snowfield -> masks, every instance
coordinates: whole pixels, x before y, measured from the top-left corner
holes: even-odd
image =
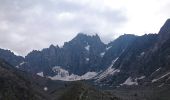
[[[44,76],[43,72],[40,72],[36,74],[39,76],[44,77]]]
[[[118,69],[112,68],[114,64],[117,60],[119,58],[115,58],[117,59],[113,60],[111,65],[104,71],[95,77],[95,80],[96,78],[98,82],[99,81],[110,75],[115,75],[113,74],[117,73],[121,71]]]
[[[99,73],[95,72],[88,72],[81,76],[73,74],[68,74],[70,73],[66,70],[61,68],[62,67],[56,66],[57,67],[53,67],[53,71],[57,74],[54,76],[49,76],[47,77],[53,80],[56,80],[69,81],[86,80],[90,79],[94,77]]]

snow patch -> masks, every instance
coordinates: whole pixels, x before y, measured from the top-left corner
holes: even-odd
[[[158,78],[152,80],[152,83],[156,82],[161,79],[169,75],[170,75],[170,72],[169,72],[164,75]]]
[[[84,48],[88,51],[90,50],[90,45],[88,45]]]
[[[95,72],[89,72],[85,73],[85,74],[81,76],[81,79],[86,79],[84,80],[91,79],[97,75],[97,73]]]
[[[18,64],[16,67],[17,68],[19,68]]]
[[[89,58],[86,58],[86,61],[89,61]]]
[[[143,52],[139,55],[142,56],[146,53],[144,52]]]
[[[140,80],[146,78],[144,77],[146,76],[142,76],[136,79]]]
[[[157,87],[163,87],[164,85],[164,83],[162,83],[162,84]]]
[[[161,68],[161,67],[157,69],[156,72],[160,70]]]
[[[99,54],[101,55],[99,56],[103,57],[105,54],[105,52],[103,52]]]
[[[67,70],[63,69],[59,66],[56,66],[52,68],[52,71],[56,73],[58,75],[56,76],[64,77],[69,76],[69,72]]]
[[[40,72],[36,74],[39,76],[44,77],[44,76],[43,72]]]
[[[21,62],[20,64],[15,67],[18,68],[27,62]]]
[[[69,81],[86,80],[91,79],[97,75],[99,73],[93,72],[88,72],[81,76],[73,74],[68,74],[70,73],[66,70],[61,68],[62,67],[57,66],[53,68],[53,71],[57,74],[54,76],[49,76],[47,77],[53,80],[56,80]]]
[[[133,77],[128,77],[130,78],[127,78],[125,82],[119,85],[122,85],[120,86],[125,85],[138,85],[136,78],[135,80],[131,78]]]
[[[108,50],[113,46],[110,46],[105,49]]]
[[[114,64],[117,60],[119,58],[115,58],[117,59],[113,60],[111,65],[103,72],[96,77],[94,78],[98,80],[96,81],[99,81],[106,77],[110,75],[115,75],[113,74],[117,73],[121,71],[118,69],[112,68]]]
[[[166,80],[166,81],[170,80],[170,77]]]
[[[161,70],[161,67],[157,69],[151,74],[151,76],[155,74],[157,72]]]
[[[126,85],[130,85],[128,86],[133,85],[138,85],[138,82],[137,81],[145,78],[145,76],[142,76],[134,79],[131,77],[127,78],[125,82],[119,85],[122,85],[120,86]]]

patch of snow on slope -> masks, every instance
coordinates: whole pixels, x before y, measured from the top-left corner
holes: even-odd
[[[119,85],[138,85],[136,78],[134,81],[132,78],[133,77],[128,77],[130,78],[127,78],[125,82]]]
[[[136,78],[140,80],[145,78],[145,76],[140,76],[142,77]]]
[[[69,76],[69,72],[67,70],[63,69],[59,66],[56,66],[52,68],[53,72],[54,72],[59,76],[64,77]]]
[[[97,81],[99,81],[106,77],[110,75],[114,75],[116,73],[121,71],[118,69],[112,68],[114,64],[117,60],[119,58],[115,58],[117,59],[113,60],[111,65],[103,72],[96,77]]]
[[[105,49],[108,50],[113,46],[110,46]]]
[[[169,72],[164,75],[158,78],[152,80],[152,83],[156,82],[161,79],[169,75],[170,75],[170,72]]]
[[[170,80],[170,77],[166,80],[166,81]]]
[[[139,55],[142,56],[146,53],[144,52],[143,52]]]
[[[157,87],[163,87],[164,85],[164,83],[162,83],[162,84]]]
[[[47,77],[53,80],[56,80],[69,81],[85,80],[90,79],[96,76],[98,74],[95,72],[88,72],[81,76],[73,74],[70,75],[68,71],[64,69],[60,68],[62,67],[57,66],[53,68],[53,71],[57,74],[54,76],[49,76]]]
[[[86,58],[86,61],[89,61],[89,58]]]
[[[101,55],[99,56],[103,57],[105,54],[105,52],[103,52],[99,54]]]
[[[88,72],[81,76],[81,79],[85,79],[86,80],[87,79],[91,79],[97,75],[97,73],[95,72]]]
[[[36,74],[39,76],[44,77],[44,76],[43,72],[40,72]]]
[[[160,70],[161,68],[161,67],[157,69],[156,72]]]
[[[16,68],[20,68],[18,67],[23,65],[24,63],[25,65],[25,62],[21,62],[20,64],[16,66]]]
[[[90,50],[90,45],[88,45],[84,48],[88,51]]]
[[[160,71],[161,69],[161,67],[157,69],[151,74],[151,76]]]

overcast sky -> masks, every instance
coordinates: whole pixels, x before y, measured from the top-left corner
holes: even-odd
[[[163,24],[170,15],[170,0],[0,0],[0,48],[9,49],[16,53],[21,55],[25,55],[34,49],[41,49],[47,47],[51,44],[57,45],[63,45],[63,43],[70,40],[78,34],[76,33],[83,32],[87,34],[91,34],[98,33],[102,40],[106,43],[112,40],[116,37],[122,34],[127,33],[141,35],[147,33],[157,33]]]

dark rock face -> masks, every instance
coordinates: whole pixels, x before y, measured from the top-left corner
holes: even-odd
[[[11,65],[16,66],[20,69],[33,73],[44,72],[44,75],[55,75],[52,69],[55,66],[60,66],[65,69],[72,73],[76,74],[81,75],[89,71],[96,71],[96,72],[107,68],[110,64],[114,58],[118,57],[122,52],[136,37],[137,36],[131,35],[124,35],[112,42],[107,45],[101,42],[101,41],[98,35],[90,36],[80,33],[75,38],[70,41],[65,43],[63,47],[60,47],[52,45],[48,48],[46,48],[41,51],[39,51],[35,50],[29,53],[25,58],[18,56],[14,55],[11,51],[1,49],[0,52],[0,57],[4,59],[11,64]]]
[[[102,60],[100,64],[100,66],[104,66],[106,68],[110,65],[112,61],[121,55],[127,48],[137,37],[137,36],[129,34],[124,34],[126,35],[123,35],[119,37],[115,40],[111,42],[107,45],[105,52],[104,50],[105,54],[106,55],[104,55]]]
[[[10,63],[14,66],[18,66],[20,69],[33,73],[42,72],[40,71],[44,72],[44,75],[54,75],[53,70],[52,72],[52,67],[56,66],[60,66],[65,69],[72,73],[76,74],[81,75],[89,71],[99,71],[106,68],[112,61],[113,59],[122,53],[123,50],[134,40],[136,36],[132,35],[124,35],[120,37],[113,42],[112,42],[107,45],[101,42],[101,41],[98,35],[90,36],[80,33],[75,38],[70,41],[65,43],[63,47],[60,48],[60,47],[52,45],[48,48],[42,49],[44,50],[40,51],[35,50],[29,53],[25,58],[14,55],[13,53],[8,50],[2,50],[1,48],[0,55],[1,57]]]
[[[141,68],[143,68],[143,71],[147,76],[151,74],[157,69],[160,68],[164,69],[164,68],[168,71],[170,69],[169,66],[169,61],[170,63],[168,56],[169,58],[170,46],[170,21],[169,18],[160,30],[160,32],[158,34],[156,43],[153,44],[152,48],[148,49],[147,53],[146,53],[142,59],[144,60],[140,60],[141,62],[141,66],[142,64]],[[140,71],[142,71],[141,69]],[[156,48],[158,49],[155,49]]]
[[[16,56],[14,53],[9,50],[0,49],[0,58],[5,60],[11,64],[11,65],[16,66],[23,62],[24,60],[24,58],[20,56]]]
[[[44,98],[41,93],[36,92],[36,89],[32,87],[32,83],[21,75],[19,74],[17,74],[17,70],[13,67],[4,61],[0,59],[0,89],[1,87],[0,92],[0,99],[3,100],[24,100],[22,99],[27,100],[46,100],[44,95]]]
[[[23,67],[20,67],[34,73],[37,72],[42,71],[46,74],[52,75],[51,68],[55,66],[60,66],[68,70],[72,73],[74,73],[80,75],[81,75],[91,70],[96,71],[97,71],[101,68],[98,68],[98,64],[99,64],[102,58],[101,59],[100,54],[105,48],[105,44],[101,42],[101,41],[98,35],[90,36],[83,34],[79,33],[75,38],[70,41],[65,43],[63,47],[59,48],[58,46],[54,46],[52,45],[48,48],[44,49],[41,51],[33,51],[30,53],[25,57],[26,65],[23,65]]]
[[[168,19],[162,27],[159,32],[160,37],[159,35],[160,41],[164,42],[162,41],[165,41],[170,38],[170,19]]]
[[[111,64],[112,60],[119,56],[128,46],[130,44],[134,41],[137,36],[131,35],[124,35],[119,37],[119,38],[112,42],[107,45],[101,42],[101,41],[98,35],[90,36],[80,33],[75,38],[70,41],[65,43],[63,47],[59,48],[58,46],[54,46],[52,45],[48,48],[44,49],[41,51],[33,51],[26,56],[25,58],[26,64],[22,64],[24,65],[20,67],[24,70],[26,70],[35,73],[42,71],[46,73],[44,74],[50,75],[54,75],[54,74],[51,69],[55,66],[60,66],[65,69],[72,73],[76,74],[81,75],[89,71],[99,71],[105,69]]]
[[[118,69],[121,71],[120,72],[111,76],[105,77],[104,79],[100,80],[101,83],[113,85],[119,85],[123,83],[130,77],[132,78],[131,82],[138,82],[139,85],[140,83],[140,79],[138,80],[139,77],[144,76],[145,76],[144,80],[146,81],[141,84],[145,84],[143,83],[148,82],[154,83],[161,80],[161,82],[162,82],[166,82],[170,76],[168,73],[170,72],[170,61],[169,57],[170,53],[170,34],[169,36],[170,28],[170,20],[167,20],[163,27],[160,30],[159,34],[151,34],[138,37],[129,45],[119,57],[112,67],[113,68]],[[161,83],[158,85],[163,84]]]
[[[112,67],[112,68],[121,70],[120,71],[120,72],[112,76],[109,76],[102,79],[100,81],[105,83],[106,82],[107,84],[118,85],[122,83],[129,77],[135,77],[144,76],[145,71],[146,70],[142,71],[141,63],[143,60],[143,56],[145,56],[145,55],[149,49],[153,47],[157,40],[158,36],[157,34],[148,34],[150,35],[138,36],[140,37],[135,37],[132,42],[128,45],[124,49],[120,54],[120,55],[117,56],[118,58]]]

